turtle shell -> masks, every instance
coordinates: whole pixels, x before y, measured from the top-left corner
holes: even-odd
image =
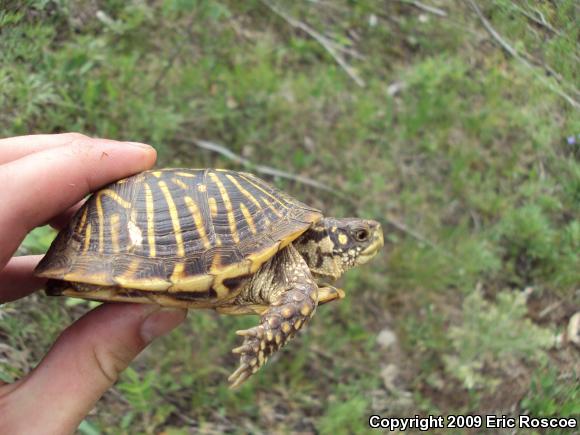
[[[210,292],[219,299],[227,297],[241,279],[255,273],[261,265],[307,230],[312,224],[322,218],[321,212],[302,203],[275,188],[252,174],[218,169],[165,169],[147,171],[109,185],[92,195],[76,214],[67,228],[60,232],[35,272],[38,276],[67,281],[108,287],[112,286],[155,292]]]

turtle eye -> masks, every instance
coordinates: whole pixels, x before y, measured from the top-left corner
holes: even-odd
[[[358,231],[357,229],[354,235],[355,239],[360,242],[364,242],[364,241],[368,240],[369,235],[369,231],[365,229],[359,229]]]

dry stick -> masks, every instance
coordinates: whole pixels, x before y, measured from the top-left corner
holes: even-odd
[[[557,301],[544,308],[537,316],[541,319],[545,318],[545,317],[553,311],[561,306],[564,302],[565,301]]]
[[[411,5],[425,12],[431,13],[438,16],[445,17],[447,16],[447,12],[441,9],[428,5],[426,5],[417,1],[413,0],[398,0],[399,2]]]
[[[402,232],[409,235],[415,239],[437,251],[441,252],[444,255],[449,258],[454,258],[454,256],[435,243],[427,239],[423,236],[415,231],[409,228],[401,222],[391,217],[384,216],[385,221]]]
[[[366,86],[365,82],[361,79],[355,71],[344,59],[338,52],[335,44],[330,39],[316,31],[305,23],[291,17],[266,0],[262,0],[262,3],[293,27],[301,30],[317,41],[343,69],[356,84],[361,87],[365,87]]]
[[[535,8],[534,11],[541,19],[536,18],[533,14],[527,11],[523,8],[515,4],[511,4],[510,7],[521,13],[530,20],[535,23],[554,33],[556,35],[563,38],[570,39],[560,31],[551,26],[546,20],[543,14]],[[564,78],[547,64],[534,59],[531,55],[524,53],[530,62],[538,66],[543,68],[560,82],[564,82]],[[568,85],[575,94],[580,95],[580,91],[577,90]],[[570,53],[570,54],[576,61],[580,61],[577,55]]]
[[[329,187],[317,181],[307,177],[293,174],[273,168],[269,166],[255,164],[249,160],[233,152],[224,146],[213,142],[195,139],[194,140],[186,141],[192,143],[198,147],[204,149],[217,153],[228,159],[233,161],[241,165],[252,169],[257,172],[294,181],[303,184],[341,196],[341,193],[336,191]]]
[[[576,109],[580,108],[580,103],[578,102],[569,95],[549,81],[545,79],[542,74],[539,74],[534,66],[517,52],[511,45],[506,42],[485,17],[481,11],[475,0],[466,0],[472,7],[485,28],[499,45],[509,54],[519,61],[533,72],[536,76],[546,87],[562,97],[571,105]]]
[[[523,54],[531,64],[544,69],[548,73],[556,79],[560,83],[567,86],[574,94],[580,96],[580,91],[576,89],[571,85],[565,82],[564,77],[548,65],[533,57],[527,53],[523,53]]]
[[[533,10],[539,15],[539,19],[532,14],[516,4],[511,3],[509,6],[523,14],[526,17],[533,22],[543,27],[557,35],[562,37],[562,33],[553,27],[546,21],[544,16],[538,9]]]
[[[572,38],[564,34],[559,30],[554,28],[549,24],[544,16],[540,10],[536,8],[532,8],[533,10],[540,18],[539,22],[543,24],[546,28],[551,29],[556,35],[572,41]],[[580,57],[574,53],[571,53],[571,56],[578,62],[580,61]]]
[[[180,138],[180,141],[192,144],[202,149],[217,153],[230,160],[236,163],[260,173],[272,176],[286,179],[310,186],[317,189],[325,191],[349,203],[356,208],[357,204],[352,198],[344,192],[331,188],[317,181],[307,177],[293,174],[264,165],[258,165],[243,157],[233,152],[225,146],[205,140]],[[402,232],[449,257],[453,259],[453,255],[446,251],[436,244],[415,231],[409,228],[401,222],[391,217],[384,216],[385,221]]]

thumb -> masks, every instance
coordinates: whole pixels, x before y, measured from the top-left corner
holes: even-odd
[[[10,433],[38,433],[49,434],[72,433],[101,396],[117,380],[118,376],[149,342],[171,330],[185,319],[186,310],[162,309],[155,305],[125,304],[104,304],[84,316],[64,331],[37,368],[26,377],[12,385],[5,385],[1,389],[9,389],[7,393],[0,392],[0,403],[4,422],[0,424],[0,433],[4,424],[9,424]]]

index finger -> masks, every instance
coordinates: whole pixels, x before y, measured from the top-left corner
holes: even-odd
[[[63,133],[61,134],[43,134],[22,136],[0,139],[0,165],[16,160],[27,155],[47,149],[63,146],[78,140],[88,139],[87,136],[77,133]]]
[[[89,193],[109,183],[153,167],[156,157],[156,152],[152,147],[142,144],[136,144],[81,137],[64,146],[52,148],[30,154],[0,166],[0,205],[0,239],[3,243],[0,247],[0,268],[4,266],[29,230],[44,223],[69,208]]]

